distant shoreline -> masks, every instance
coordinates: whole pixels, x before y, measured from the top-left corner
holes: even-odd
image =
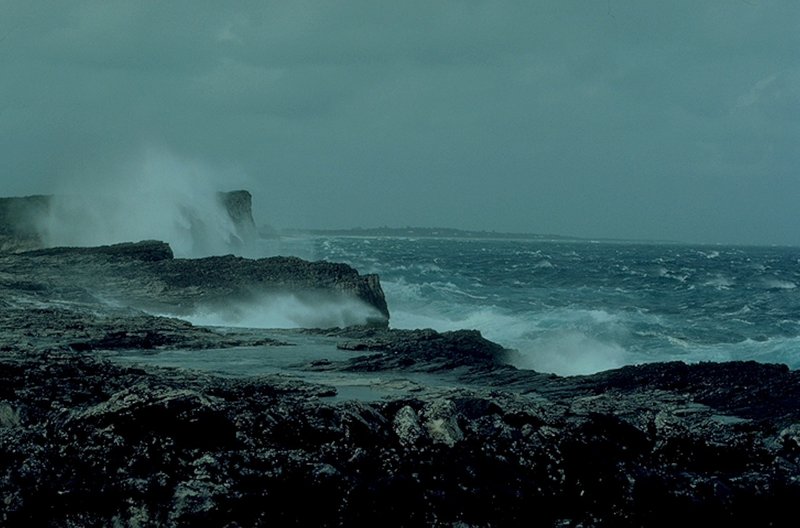
[[[335,236],[352,237],[392,237],[415,238],[466,239],[491,240],[520,240],[566,242],[654,244],[685,244],[684,242],[671,240],[649,240],[598,238],[593,238],[548,234],[522,233],[465,230],[453,228],[438,228],[408,227],[398,228],[388,227],[366,228],[357,227],[344,229],[285,229],[280,232],[285,235]],[[706,245],[704,244],[690,244],[694,245]]]

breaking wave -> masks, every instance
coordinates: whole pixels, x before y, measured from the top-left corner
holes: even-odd
[[[200,308],[190,315],[181,317],[196,325],[250,328],[327,328],[363,325],[382,316],[376,309],[356,299],[344,296],[279,293],[267,295],[263,295],[251,300],[234,302]]]
[[[151,239],[168,242],[177,256],[202,256],[231,253],[241,244],[233,221],[218,197],[219,183],[211,170],[199,164],[180,159],[166,152],[149,150],[141,162],[120,170],[116,174],[85,175],[57,190],[47,214],[38,220],[38,230],[46,246],[92,246]]]
[[[799,250],[788,248],[721,248],[702,250],[678,246],[487,241],[373,239],[368,246],[362,240],[331,238],[318,248],[318,257],[349,262],[361,270],[380,274],[390,311],[392,328],[431,328],[441,331],[469,328],[479,329],[485,337],[514,350],[511,361],[517,367],[566,375],[591,373],[630,364],[677,360],[689,362],[755,359],[759,361],[787,363],[791,368],[800,368],[800,298],[795,293],[800,276],[796,266]]]

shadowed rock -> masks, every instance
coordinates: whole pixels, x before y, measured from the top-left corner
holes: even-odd
[[[51,248],[0,256],[0,526],[338,526],[795,526],[793,511],[800,497],[800,373],[781,366],[748,362],[686,364],[677,362],[627,367],[589,376],[563,377],[519,370],[504,363],[508,351],[473,331],[389,330],[388,310],[377,276],[363,276],[347,265],[279,258],[253,260],[230,256],[177,260],[167,244],[151,241],[89,248]],[[178,313],[279,292],[361,301],[374,309],[381,326],[287,332],[272,335],[322,339],[337,356],[293,366],[290,373],[233,378],[195,371],[119,365],[103,359],[125,349],[148,355],[168,348],[212,356],[224,347],[254,347],[267,358],[276,342],[265,331],[201,328],[182,320],[144,314],[141,308]],[[406,382],[407,389],[364,400],[331,398],[338,390],[332,380],[357,377]],[[249,196],[232,194],[230,208],[246,212]],[[23,211],[47,201],[32,196]],[[317,384],[300,381],[304,373]]]
[[[794,526],[785,513],[800,500],[800,450],[797,408],[773,414],[759,405],[758,387],[736,386],[744,403],[734,415],[723,403],[698,403],[709,391],[698,386],[666,387],[657,378],[702,379],[723,389],[727,376],[762,379],[775,398],[793,398],[800,382],[793,372],[745,363],[709,370],[707,366],[665,365],[656,378],[648,367],[631,367],[608,376],[588,376],[580,381],[589,391],[577,389],[573,379],[553,378],[541,393],[533,383],[526,393],[470,386],[369,403],[328,401],[320,388],[284,378],[230,379],[181,371],[120,367],[79,354],[6,352],[0,359],[0,521],[3,526],[255,526],[259,525],[632,526],[720,525],[731,526]]]
[[[93,300],[148,310],[178,314],[189,314],[202,307],[220,307],[232,302],[258,301],[264,295],[288,293],[300,298],[308,297],[308,303],[312,304],[319,299],[328,299],[334,302],[356,300],[374,309],[369,322],[381,325],[387,324],[389,314],[384,295],[377,276],[360,274],[348,265],[325,262],[309,262],[295,257],[276,257],[260,259],[248,259],[231,255],[193,259],[174,259],[168,245],[162,242],[146,241],[88,248],[53,248],[15,254],[0,255],[0,286],[19,292],[21,285],[31,294],[50,301],[56,300],[89,302]]]

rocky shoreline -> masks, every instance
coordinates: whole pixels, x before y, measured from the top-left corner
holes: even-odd
[[[324,299],[334,302],[358,301],[370,310],[369,318],[362,322],[386,326],[389,316],[387,305],[377,276],[360,274],[348,265],[325,262],[309,262],[293,257],[278,257],[250,259],[230,255],[192,259],[174,258],[170,246],[157,240],[87,248],[63,247],[0,255],[0,291],[5,291],[7,298],[23,303],[36,299],[49,304],[55,301],[99,306],[126,307],[157,313],[187,315],[201,309],[216,310],[237,303],[257,302],[260,297],[285,293],[307,299],[310,304]]]
[[[50,249],[0,256],[0,526],[264,526],[268,525],[499,526],[674,526],[680,523],[738,526],[795,526],[793,508],[800,498],[800,375],[784,366],[744,362],[713,364],[658,363],[569,378],[515,369],[504,362],[508,351],[473,332],[395,331],[385,327],[389,316],[377,276],[362,276],[347,266],[290,259],[174,259],[166,245],[152,242],[97,248]],[[297,369],[319,377],[358,374],[397,379],[431,375],[447,383],[415,384],[411,390],[371,400],[336,398],[336,386],[282,373],[236,377],[113,361],[113,351],[209,351],[247,346],[266,355],[305,337],[328,339],[345,358],[312,360]],[[267,291],[320,291],[362,300],[382,315],[376,325],[340,329],[267,332],[199,327],[182,320],[145,313],[154,306],[182,310],[239,296],[256,285]]]

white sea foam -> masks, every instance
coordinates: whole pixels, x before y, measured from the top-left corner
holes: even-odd
[[[794,369],[800,368],[800,356],[796,353],[800,346],[800,337],[775,337],[765,340],[745,339],[737,343],[701,344],[693,343],[683,351],[672,349],[660,350],[653,360],[664,361],[679,360],[691,363],[706,361],[713,361],[717,362],[754,360],[766,363],[783,363]]]
[[[180,159],[164,151],[148,150],[142,161],[120,169],[114,174],[82,175],[57,190],[48,215],[40,219],[38,227],[46,244],[50,246],[90,246],[148,239],[155,239],[168,242],[177,256],[199,256],[230,253],[237,242],[236,229],[232,220],[217,196],[217,174],[200,164]]]
[[[703,286],[707,286],[715,288],[720,290],[729,289],[734,285],[734,282],[729,278],[723,275],[719,274],[713,278],[703,283]]]
[[[797,284],[791,281],[774,278],[769,279],[765,279],[764,282],[765,287],[769,289],[784,290],[788,290],[797,288]]]
[[[519,368],[555,373],[561,375],[575,375],[588,374],[624,366],[628,361],[628,354],[622,346],[612,342],[604,342],[575,330],[562,330],[564,331],[547,332],[539,337],[517,343],[516,352],[512,356],[511,364]]]
[[[512,363],[519,367],[566,374],[586,373],[629,364],[675,360],[689,361],[751,359],[800,366],[798,353],[800,326],[795,320],[798,300],[793,296],[800,283],[793,268],[787,268],[785,256],[730,248],[699,251],[688,248],[575,247],[524,245],[516,247],[499,244],[495,247],[458,245],[459,261],[446,258],[453,246],[415,245],[403,241],[372,245],[379,259],[369,269],[380,274],[392,316],[391,325],[398,328],[433,328],[441,331],[468,328],[479,329],[487,338],[517,351]],[[407,258],[419,249],[420,262],[431,261],[442,250],[436,277],[426,275]],[[555,264],[553,281],[533,280],[532,266],[544,259]],[[587,264],[571,266],[558,265],[567,256],[586,256]],[[358,266],[368,256],[346,248],[342,251]],[[401,255],[404,269],[400,269],[394,254]],[[476,276],[483,277],[479,289],[473,281]],[[750,292],[746,297],[734,297],[740,290]]]
[[[202,307],[192,314],[181,317],[194,324],[205,326],[220,326],[254,328],[323,328],[342,327],[366,324],[369,320],[382,317],[376,309],[354,298],[330,295],[301,296],[288,293],[263,295],[246,301],[233,301],[220,305]]]
[[[383,285],[392,312],[391,325],[395,328],[432,328],[438,331],[448,331],[466,328],[479,329],[486,338],[515,350],[510,361],[515,367],[565,375],[586,374],[623,366],[629,358],[625,349],[614,340],[615,336],[627,333],[620,316],[606,311],[565,308],[541,312],[512,313],[493,305],[466,304],[441,301],[433,302],[425,296],[425,285],[386,281]]]

